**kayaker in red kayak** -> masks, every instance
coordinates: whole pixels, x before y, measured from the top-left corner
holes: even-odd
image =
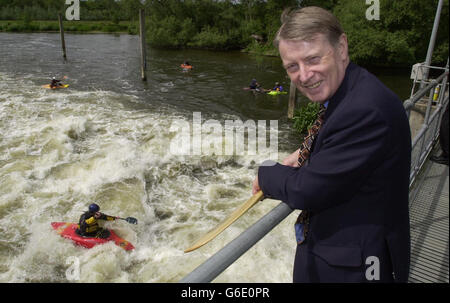
[[[97,220],[115,221],[117,217],[107,215],[99,212],[100,208],[98,204],[92,203],[94,204],[89,205],[89,210],[81,215],[79,221],[78,227],[76,231],[80,236],[87,237],[107,238],[111,234],[108,230],[100,227]]]

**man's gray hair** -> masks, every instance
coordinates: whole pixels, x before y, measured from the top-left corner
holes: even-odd
[[[314,39],[317,34],[324,34],[328,39],[331,45],[336,45],[340,37],[344,32],[337,18],[330,12],[319,7],[312,6],[308,7],[292,9],[287,9],[282,13],[281,20],[282,24],[275,37],[273,42],[275,47],[278,48],[280,40],[287,40],[310,41]]]

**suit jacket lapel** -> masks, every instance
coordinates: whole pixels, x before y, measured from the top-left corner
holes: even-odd
[[[311,154],[315,153],[314,151],[317,145],[320,147],[323,139],[323,129],[326,128],[326,123],[332,114],[342,101],[352,89],[356,83],[360,73],[360,68],[354,63],[350,62],[346,69],[346,72],[343,80],[340,86],[334,95],[330,99],[324,116],[324,120],[323,125],[321,129],[315,139],[312,145],[311,150]]]

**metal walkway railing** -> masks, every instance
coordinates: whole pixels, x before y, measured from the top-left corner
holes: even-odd
[[[404,102],[404,106],[409,118],[411,111],[418,102],[426,101],[426,111],[423,123],[419,131],[415,136],[412,143],[412,149],[410,183],[410,189],[418,173],[424,164],[439,134],[439,126],[442,114],[449,101],[447,83],[449,70],[448,61],[445,70],[436,80],[432,81],[422,88],[415,94]],[[280,202],[276,207],[245,231],[181,280],[180,283],[199,283],[210,282],[214,279],[277,225],[287,217],[293,210],[286,203]],[[435,87],[440,86],[439,94],[435,97]]]
[[[408,116],[410,118],[411,111],[419,102],[426,103],[425,116],[422,126],[414,137],[412,143],[411,165],[410,182],[410,186],[412,185],[418,172],[419,172],[432,148],[433,144],[439,135],[439,127],[443,112],[448,103],[448,86],[447,82],[448,78],[448,62],[445,70],[437,79],[433,80],[425,87],[420,90],[404,102],[404,106]],[[436,88],[439,88],[439,92],[436,97],[434,96],[436,92]]]

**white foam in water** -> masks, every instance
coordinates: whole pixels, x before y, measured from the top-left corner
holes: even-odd
[[[53,93],[27,80],[17,80],[0,73],[0,134],[0,225],[3,229],[0,245],[0,282],[177,282],[278,204],[278,201],[264,200],[209,244],[189,254],[182,253],[191,243],[216,225],[251,196],[251,186],[258,164],[264,159],[260,156],[206,155],[172,155],[169,151],[171,140],[181,134],[169,129],[173,122],[185,118],[176,113],[170,114],[133,108],[129,105],[136,102],[136,97],[107,91],[79,92],[74,89]],[[291,215],[214,281],[219,282],[290,282],[295,248],[292,224],[295,217]],[[137,218],[140,223],[136,226],[120,220],[106,224],[137,248],[129,253],[111,242],[88,249],[76,246],[70,241],[59,236],[50,226],[51,221],[77,222],[79,217],[93,201],[97,201],[105,213],[116,216]]]

